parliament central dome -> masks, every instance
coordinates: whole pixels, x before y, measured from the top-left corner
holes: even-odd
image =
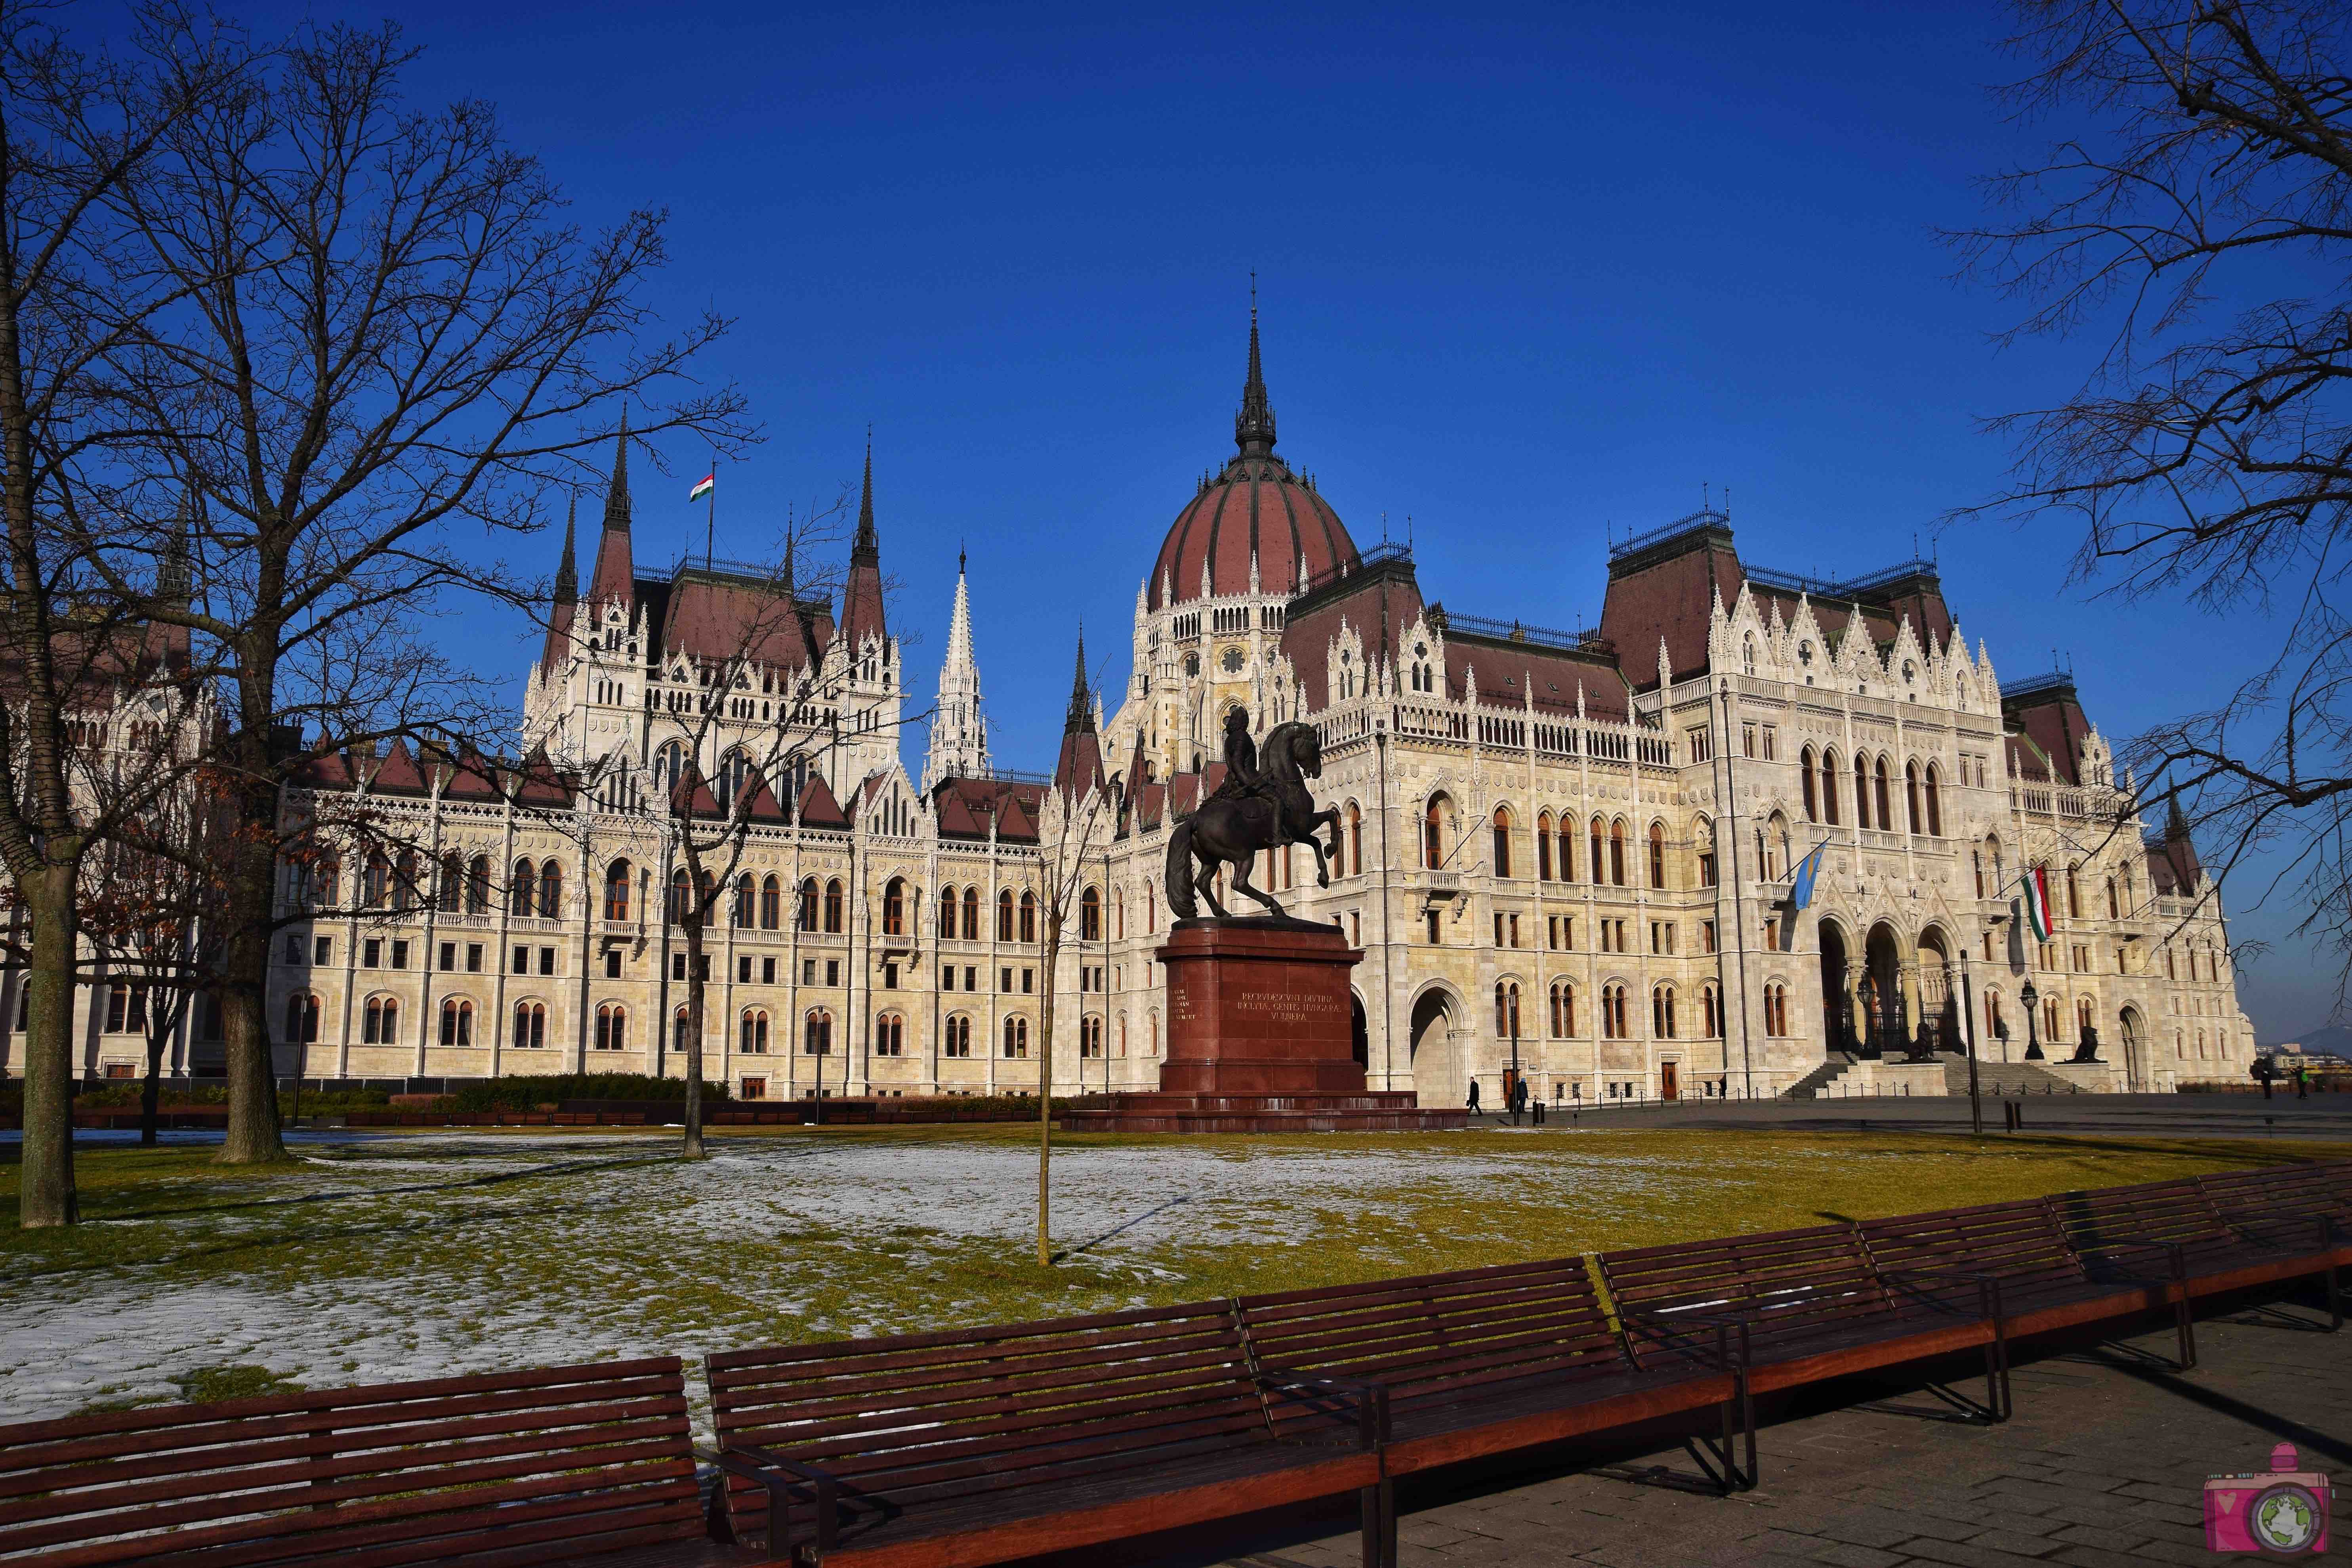
[[[1311,579],[1357,559],[1357,551],[1339,517],[1315,489],[1273,453],[1276,428],[1262,375],[1257,322],[1254,306],[1244,402],[1235,422],[1236,455],[1203,486],[1171,523],[1147,586],[1147,605],[1156,610],[1173,603],[1249,594],[1255,560],[1258,595],[1287,597]]]

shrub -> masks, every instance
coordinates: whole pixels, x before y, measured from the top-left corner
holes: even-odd
[[[539,1105],[574,1100],[684,1100],[687,1085],[682,1079],[624,1073],[595,1074],[518,1075],[459,1086],[448,1098],[454,1110],[467,1111],[529,1110]],[[705,1081],[701,1094],[706,1102],[726,1101],[730,1097],[725,1084]]]

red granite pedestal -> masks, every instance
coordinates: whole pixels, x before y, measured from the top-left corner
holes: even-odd
[[[1362,956],[1334,926],[1288,920],[1179,921],[1156,955],[1168,970],[1168,1051],[1158,1092],[1103,1096],[1065,1113],[1061,1123],[1070,1131],[1212,1132],[1444,1130],[1466,1125],[1466,1110],[1420,1109],[1413,1092],[1368,1091],[1365,1067],[1355,1059],[1350,972]]]

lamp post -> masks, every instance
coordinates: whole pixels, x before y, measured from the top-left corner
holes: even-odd
[[[2021,988],[2021,1002],[2025,1011],[2029,1028],[2029,1043],[2023,1059],[2032,1061],[2044,1060],[2044,1055],[2038,1044],[2037,1014],[2039,994],[2030,977]]]
[[[1515,1128],[1519,1124],[1520,1085],[1521,1081],[1518,1046],[1518,1012],[1516,996],[1513,996],[1509,1013],[1511,1059],[1511,1072],[1510,1086],[1507,1090],[1507,1099]]]

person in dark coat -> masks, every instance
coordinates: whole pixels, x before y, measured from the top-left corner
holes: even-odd
[[[1478,1082],[1475,1077],[1469,1082],[1467,1100],[1467,1107],[1470,1112],[1475,1115],[1478,1113],[1480,1109],[1480,1089]]]

